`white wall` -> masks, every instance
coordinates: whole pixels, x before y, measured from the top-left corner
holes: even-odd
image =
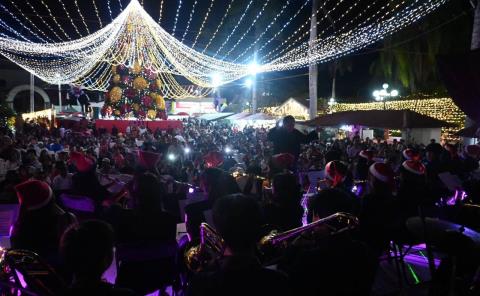
[[[440,143],[441,135],[441,128],[420,128],[416,129],[411,129],[410,132],[410,139],[409,139],[411,143],[421,144],[425,144],[425,145],[429,144],[431,139],[435,139],[437,143]],[[402,138],[407,139],[408,139],[406,132],[407,131],[402,131]]]

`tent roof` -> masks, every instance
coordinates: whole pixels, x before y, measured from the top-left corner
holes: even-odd
[[[331,126],[354,125],[360,125],[369,127],[397,129],[410,128],[429,128],[452,127],[453,125],[447,122],[443,121],[408,110],[371,110],[367,111],[349,111],[330,114],[318,117],[305,123],[311,126]]]
[[[239,120],[245,120],[249,121],[256,120],[276,120],[276,117],[263,113],[255,113],[257,114],[253,114],[247,117],[242,118]]]

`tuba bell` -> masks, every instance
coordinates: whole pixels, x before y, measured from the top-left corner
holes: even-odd
[[[282,248],[288,246],[289,242],[312,230],[321,225],[325,225],[329,227],[330,231],[330,234],[335,234],[350,230],[355,228],[359,225],[359,221],[357,217],[351,214],[343,212],[339,212],[301,227],[296,228],[280,233],[278,233],[275,229],[261,239],[259,243],[259,249],[262,254],[269,254],[273,250],[277,251]]]
[[[195,273],[202,271],[222,257],[224,252],[225,246],[223,239],[211,226],[206,223],[202,223],[200,226],[200,244],[194,246],[188,249],[187,250],[184,255],[185,263],[189,270]]]

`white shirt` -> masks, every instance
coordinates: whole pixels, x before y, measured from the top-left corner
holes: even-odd
[[[65,178],[60,175],[55,176],[52,183],[52,189],[56,191],[63,190],[70,190],[72,187],[72,174],[70,173],[68,173]]]

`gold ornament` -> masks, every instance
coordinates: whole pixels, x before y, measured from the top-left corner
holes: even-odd
[[[134,88],[138,90],[140,90],[144,89],[148,87],[148,82],[142,77],[138,77],[134,79],[133,84]]]
[[[163,110],[165,110],[165,101],[163,97],[159,95],[157,95],[155,99],[156,104],[158,109]]]
[[[142,68],[139,62],[137,61],[136,61],[133,66],[132,71],[132,73],[137,75],[138,74],[141,72]]]
[[[117,84],[120,82],[121,78],[121,76],[117,74],[115,76],[114,74],[113,81],[116,85]]]
[[[147,113],[147,117],[150,119],[152,119],[152,120],[156,118],[156,116],[157,112],[155,110],[151,109],[149,109]]]
[[[138,111],[140,107],[139,104],[135,103],[131,105],[133,106],[132,107],[134,111]]]
[[[112,73],[117,74],[117,66],[116,65],[112,65]]]
[[[163,85],[161,80],[160,79],[156,79],[156,82],[155,80],[157,88],[159,88],[159,90],[162,86]]]
[[[122,95],[122,89],[120,87],[116,86],[117,87],[113,87],[109,94],[110,96],[110,101],[114,103],[118,102],[121,99]]]
[[[114,115],[119,116],[120,116],[120,111],[119,110],[115,110],[114,113]]]

